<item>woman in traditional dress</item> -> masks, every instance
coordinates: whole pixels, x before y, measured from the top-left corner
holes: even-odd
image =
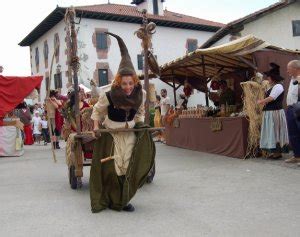
[[[27,105],[26,102],[21,102],[16,108],[14,112],[14,113],[20,120],[24,125],[24,145],[31,145],[34,143],[33,136],[32,126],[31,122],[32,118],[30,110]]]
[[[161,97],[158,95],[156,95],[155,111],[154,120],[154,127],[162,127],[161,120],[161,110],[160,105]],[[161,141],[161,133],[159,133],[159,135],[157,137],[157,141]]]
[[[66,107],[67,113],[65,120],[65,127],[70,128],[69,132],[65,138],[67,141],[67,139],[72,132],[76,132],[75,108],[75,92],[73,89],[69,92],[68,97],[69,95],[69,100],[65,107]],[[84,100],[85,96],[84,91],[83,89],[79,87],[79,94],[78,92],[79,97],[79,101],[80,121],[80,127],[81,131],[85,131],[84,128],[86,129],[87,126],[83,126],[92,123],[91,119],[87,119],[90,121],[84,120],[83,115],[84,111],[90,107],[88,103]],[[89,150],[92,150],[92,144],[88,143],[90,144],[85,144],[85,146],[83,146],[84,158],[92,159],[92,152]],[[91,127],[89,131],[92,131],[92,125],[87,127],[90,127]]]
[[[100,138],[95,141],[91,171],[90,178],[90,191],[92,212],[98,212],[106,208],[110,208],[115,210],[134,211],[134,207],[129,203],[130,199],[134,196],[138,188],[144,184],[147,178],[147,175],[154,163],[155,151],[155,147],[150,133],[144,130],[137,132],[122,132],[102,133]],[[117,73],[109,91],[100,93],[99,99],[93,109],[93,113],[91,117],[94,121],[94,130],[98,130],[100,126],[110,129],[133,128],[145,128],[144,121],[144,104],[146,97],[146,92],[144,91],[136,74],[126,46],[122,39],[118,36],[111,33],[107,33],[117,39],[120,49],[122,58]],[[103,122],[100,121],[103,117]]]
[[[278,159],[282,157],[282,148],[287,147],[289,143],[288,136],[286,119],[285,114],[283,109],[284,89],[281,83],[283,79],[280,75],[280,67],[274,63],[269,64],[273,68],[265,74],[270,85],[270,89],[267,90],[264,99],[258,101],[258,104],[264,105],[263,112],[263,116],[261,132],[260,144],[260,148],[268,152],[269,154],[268,158],[274,159]]]
[[[75,92],[73,88],[69,93],[68,96],[69,96],[69,100],[67,104],[66,103],[66,107],[68,110],[68,121],[71,125],[71,131],[76,132],[75,112],[75,107],[74,109],[75,101]],[[79,98],[79,110],[81,114],[80,118],[81,130],[81,132],[83,127],[82,120],[82,113],[83,113],[85,109],[90,107],[88,103],[84,100],[85,96],[84,91],[83,89],[79,87],[79,94],[78,92]]]

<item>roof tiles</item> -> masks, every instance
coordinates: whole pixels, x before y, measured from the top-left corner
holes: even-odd
[[[114,14],[118,15],[123,16],[142,17],[142,13],[140,12],[136,6],[123,5],[115,4],[100,4],[96,5],[84,6],[76,7],[77,10],[80,10],[94,12],[99,13]],[[164,15],[159,15],[147,14],[148,19],[159,20],[171,21],[175,22],[195,24],[211,26],[219,27],[223,27],[225,25],[224,24],[207,20],[186,15],[173,12],[166,10],[164,10]]]

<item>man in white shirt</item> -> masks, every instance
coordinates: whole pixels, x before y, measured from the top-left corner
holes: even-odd
[[[166,89],[162,89],[161,92],[161,97],[162,97],[160,102],[161,110],[161,114],[162,120],[164,116],[167,115],[170,108],[170,99],[167,95],[167,91]]]
[[[165,126],[165,117],[168,113],[170,108],[170,99],[167,95],[167,90],[165,89],[161,89],[161,99],[160,103],[161,113],[161,117],[162,125]],[[165,135],[163,131],[161,135],[161,139],[164,144],[165,140]]]
[[[300,83],[300,60],[293,60],[288,63],[287,67],[288,75],[291,76],[291,79],[288,91],[287,98],[287,106],[288,106],[286,114],[287,123],[289,136],[289,141],[294,153],[294,157],[285,160],[285,162],[290,163],[296,163],[300,164],[300,121],[296,119],[295,112],[295,107],[294,107],[299,101],[300,97],[299,93]]]

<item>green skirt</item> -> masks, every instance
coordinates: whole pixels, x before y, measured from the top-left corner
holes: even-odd
[[[104,209],[108,208],[120,211],[126,206],[135,194],[138,188],[139,188],[145,183],[148,174],[152,167],[153,166],[156,152],[155,145],[152,139],[151,133],[147,131],[135,132],[136,138],[137,136],[136,142],[129,164],[127,171],[125,176],[118,176],[115,170],[114,160],[110,160],[102,164],[100,160],[106,158],[112,155],[113,147],[113,137],[108,133],[102,133],[100,138],[95,141],[94,145],[93,156],[90,174],[90,189],[91,209],[94,213],[99,212]],[[135,128],[143,128],[148,127],[143,124],[137,124]]]

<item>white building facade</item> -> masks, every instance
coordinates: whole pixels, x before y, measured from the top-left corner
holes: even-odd
[[[282,0],[277,3],[230,23],[220,30],[201,47],[205,48],[224,44],[237,37],[242,37],[250,34],[262,39],[271,44],[280,47],[293,50],[300,50],[300,0]]]
[[[255,21],[247,23],[244,28],[241,32],[241,36],[245,36],[249,34],[253,34],[259,38],[263,39],[273,45],[289,49],[296,50],[296,49],[300,50],[300,1],[299,1],[271,13]]]
[[[150,21],[154,21],[157,25],[156,32],[153,36],[152,42],[153,46],[153,52],[157,57],[157,62],[161,65],[185,54],[190,51],[194,50],[201,45],[219,29],[221,28],[222,24],[208,21],[163,10],[163,0],[146,0],[142,1],[134,1],[137,6],[133,6],[110,4],[104,4],[77,8],[77,21],[81,23],[77,25],[78,37],[78,55],[80,58],[80,68],[78,73],[79,83],[89,87],[89,80],[93,79],[101,86],[111,82],[116,74],[120,60],[120,52],[116,39],[103,33],[106,31],[117,34],[122,37],[127,46],[134,65],[138,74],[143,73],[141,40],[133,33],[139,28],[142,21],[141,14],[142,9],[146,8],[148,13],[153,13],[148,15]],[[30,46],[30,53],[31,69],[32,75],[42,75],[44,78],[41,88],[40,97],[41,102],[45,98],[46,90],[49,83],[51,64],[55,46],[59,44],[59,51],[54,57],[52,69],[52,74],[51,89],[61,88],[61,92],[65,95],[67,82],[71,79],[70,70],[68,63],[65,25],[63,14],[66,9],[58,7],[36,28],[19,44],[22,46]],[[173,89],[156,78],[149,82],[154,83],[158,94],[161,88],[167,88],[169,95],[173,100]],[[205,102],[205,96],[199,96],[195,99],[191,98],[192,104],[200,104]],[[58,65],[60,65],[61,75],[61,81],[53,79]],[[81,14],[82,16],[81,21],[78,16]],[[124,11],[119,15],[115,13]]]

